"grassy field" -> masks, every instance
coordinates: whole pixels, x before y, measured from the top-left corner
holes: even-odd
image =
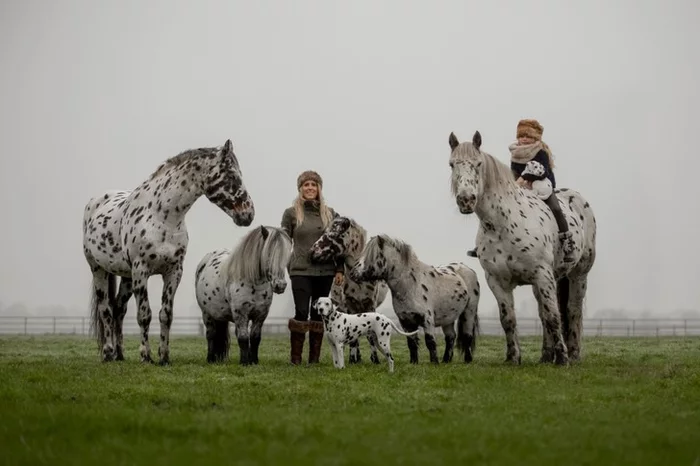
[[[540,339],[523,339],[523,366],[513,367],[503,365],[503,338],[482,337],[474,364],[429,365],[425,348],[421,347],[421,364],[410,366],[405,338],[396,338],[392,345],[397,358],[396,373],[387,373],[385,364],[352,366],[343,371],[334,370],[325,341],[320,367],[288,367],[288,339],[265,336],[261,348],[261,366],[240,368],[237,364],[237,345],[232,343],[233,361],[222,365],[205,365],[205,341],[199,338],[173,338],[171,367],[144,366],[137,362],[137,340],[127,340],[127,362],[100,364],[92,340],[68,337],[0,337],[0,460],[4,464],[91,464],[108,465],[239,464],[368,465],[403,464],[523,464],[700,465],[700,339],[585,339],[583,364],[566,368],[537,365]],[[363,343],[363,356],[367,359],[367,345]]]

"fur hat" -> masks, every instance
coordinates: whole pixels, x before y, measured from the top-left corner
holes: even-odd
[[[520,120],[517,126],[517,131],[516,138],[524,137],[528,137],[532,138],[537,141],[541,140],[543,132],[543,127],[537,120],[533,119],[524,119]]]
[[[298,176],[297,181],[297,188],[300,189],[303,184],[308,181],[314,181],[322,188],[323,182],[321,176],[316,172],[312,170],[308,170],[303,172]]]

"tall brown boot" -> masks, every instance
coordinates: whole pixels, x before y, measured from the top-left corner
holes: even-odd
[[[290,363],[293,365],[300,365],[302,360],[302,355],[305,338],[305,334],[308,329],[308,322],[304,321],[300,321],[293,319],[289,319],[288,323],[288,327],[290,331],[290,340],[291,348]]]
[[[324,332],[324,326],[322,321],[309,321],[309,354],[308,363],[310,364],[319,363],[320,357],[320,353]]]

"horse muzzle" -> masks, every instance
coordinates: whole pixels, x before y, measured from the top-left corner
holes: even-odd
[[[476,197],[474,194],[464,195],[459,194],[456,198],[457,205],[461,214],[470,214],[474,212],[476,204]]]

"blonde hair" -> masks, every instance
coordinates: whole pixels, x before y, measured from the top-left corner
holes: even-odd
[[[317,201],[319,205],[319,211],[323,227],[326,228],[330,223],[332,219],[332,214],[324,199],[322,192],[322,187],[317,183],[318,194],[317,195]],[[299,188],[297,196],[293,203],[297,225],[300,225],[304,220],[304,202],[306,201],[303,197],[302,188]]]
[[[553,170],[555,168],[554,159],[553,153],[549,147],[544,141],[540,140],[540,144],[541,143],[544,150],[547,154],[548,156],[550,168],[551,169]]]

